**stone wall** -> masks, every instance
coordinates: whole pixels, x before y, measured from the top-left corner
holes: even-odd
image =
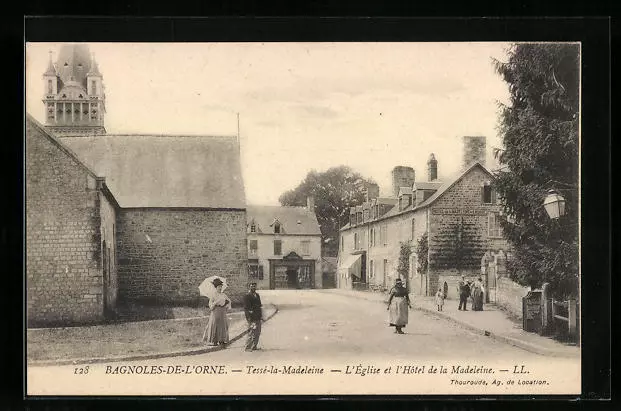
[[[98,181],[90,172],[33,122],[28,120],[26,126],[26,269],[27,321],[28,326],[68,325],[95,322],[103,320],[103,286],[100,262],[100,219]]]
[[[495,204],[483,204],[481,192],[483,183],[490,180],[490,176],[479,167],[475,167],[430,206],[429,259],[429,292],[435,293],[445,280],[440,281],[440,277],[447,278],[452,282],[454,277],[459,278],[461,274],[471,277],[477,277],[481,275],[481,259],[484,254],[492,245],[497,246],[498,240],[488,237],[488,212],[499,212],[499,206]],[[449,298],[453,297],[454,288],[449,283]]]
[[[123,301],[137,301],[164,303],[193,303],[199,300],[198,286],[207,276],[216,275],[227,277],[229,287],[225,293],[237,304],[246,291],[248,278],[247,269],[246,210],[168,209],[123,209],[119,214],[116,227],[119,286],[119,299]]]
[[[116,203],[101,191],[100,199],[101,241],[102,272],[104,288],[104,307],[107,312],[114,312],[116,306],[118,290],[117,262],[116,241],[116,220],[117,210]]]
[[[522,317],[522,298],[530,291],[530,287],[525,287],[520,285],[505,277],[497,278],[496,304],[504,308],[516,316],[520,318]]]

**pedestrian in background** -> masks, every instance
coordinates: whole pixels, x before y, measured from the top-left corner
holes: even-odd
[[[259,350],[258,343],[261,332],[262,310],[262,305],[260,297],[256,290],[257,282],[249,282],[249,291],[243,298],[245,316],[248,324],[248,328],[247,341],[245,347],[245,351],[250,351]]]
[[[216,289],[216,293],[209,301],[209,307],[211,311],[206,331],[208,344],[215,346],[219,345],[224,346],[229,343],[229,327],[227,313],[231,306],[231,301],[222,291],[223,283],[220,279],[216,279],[212,282]]]
[[[408,310],[411,306],[407,289],[404,287],[401,278],[396,278],[395,285],[390,291],[390,296],[388,300],[388,305],[387,309],[389,312],[389,326],[395,326],[395,333],[404,334],[402,330],[408,323],[408,317],[409,313]]]
[[[479,277],[475,282],[472,287],[472,300],[473,298],[472,306],[473,311],[483,311],[483,306],[484,286],[481,278]]]
[[[438,312],[439,311],[442,311],[443,306],[444,302],[444,297],[445,299],[444,293],[441,287],[437,290],[439,291],[436,294],[436,298],[435,298]]]
[[[458,288],[459,298],[460,298],[458,310],[462,310],[462,306],[464,311],[467,311],[467,300],[470,293],[469,285],[468,284],[465,279],[465,275],[462,275],[461,279],[458,283],[457,290]]]

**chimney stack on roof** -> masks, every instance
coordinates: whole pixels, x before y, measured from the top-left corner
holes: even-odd
[[[368,202],[373,199],[379,197],[379,188],[378,184],[374,183],[367,183],[365,189],[366,193],[365,194],[366,196],[365,201]]]
[[[404,166],[395,166],[392,171],[392,180],[393,196],[394,198],[398,197],[400,187],[412,187],[415,181],[415,172],[412,167]]]
[[[463,136],[463,145],[464,149],[463,156],[463,162],[462,166],[464,170],[465,169],[474,163],[478,161],[481,165],[486,166],[486,136]]]
[[[433,181],[437,180],[437,161],[435,158],[434,153],[431,153],[427,163],[428,169],[428,181]]]

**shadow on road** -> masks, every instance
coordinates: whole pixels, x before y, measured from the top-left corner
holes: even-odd
[[[312,305],[292,304],[278,304],[278,309],[279,311],[286,310],[293,310],[306,308],[310,308],[314,307]]]

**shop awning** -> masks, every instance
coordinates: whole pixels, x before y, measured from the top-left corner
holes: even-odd
[[[357,277],[361,277],[361,254],[356,254],[354,255],[349,255],[345,257],[343,261],[339,263],[338,271],[341,273],[346,273]]]

